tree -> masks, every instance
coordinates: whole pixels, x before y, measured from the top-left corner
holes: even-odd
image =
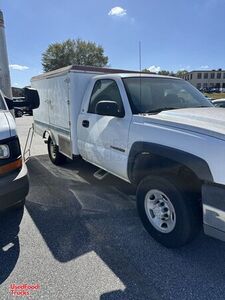
[[[148,73],[152,73],[148,70],[150,69],[144,68],[146,69],[142,69],[142,72]]]
[[[50,71],[73,64],[78,65],[86,65],[99,67],[103,67],[107,65],[108,61],[108,57],[104,55],[104,51],[103,47],[93,42],[87,42],[80,39],[75,40],[69,39],[61,43],[54,43],[49,45],[47,49],[42,55],[42,65],[45,72]]]
[[[188,73],[189,72],[185,70],[180,70],[176,72],[175,76],[177,77],[184,78],[182,77]]]
[[[156,74],[167,76],[176,76],[176,75],[173,71],[161,70]],[[142,72],[151,73],[153,73],[154,75],[155,72],[148,71],[150,70],[146,68],[142,70]]]
[[[161,75],[169,75],[167,76],[171,75],[171,72],[170,71],[162,70],[161,71],[160,70],[158,74]]]

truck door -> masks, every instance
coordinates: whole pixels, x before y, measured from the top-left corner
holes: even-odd
[[[126,95],[125,91],[122,90],[122,82],[117,82],[112,79],[99,79],[94,84],[91,95],[89,98],[89,103],[80,115],[78,121],[78,145],[80,152],[84,159],[126,180],[127,176],[128,142],[129,128],[132,116],[128,101]],[[101,101],[115,101],[119,105],[120,109],[125,111],[125,116],[121,118],[96,114],[96,105]],[[122,98],[121,94],[121,89],[124,94]]]

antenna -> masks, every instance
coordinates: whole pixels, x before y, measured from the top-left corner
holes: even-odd
[[[141,99],[142,101],[142,82],[141,78],[142,72],[142,52],[141,45],[142,47],[141,42],[140,40],[139,43],[139,64],[140,80],[140,106],[142,102]]]
[[[139,67],[140,73],[141,75],[142,67],[142,52],[141,45],[141,41],[139,41]]]

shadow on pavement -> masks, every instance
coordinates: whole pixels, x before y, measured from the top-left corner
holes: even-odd
[[[134,228],[138,225],[138,231],[142,230],[137,216],[135,203],[121,191],[120,193],[115,187],[121,186],[128,194],[134,192],[134,189],[128,184],[122,182],[111,176],[102,182],[95,179],[92,175],[95,170],[95,168],[82,161],[65,165],[64,168],[55,167],[48,160],[47,156],[40,156],[37,158],[32,158],[28,163],[31,184],[30,191],[26,203],[26,208],[46,242],[55,259],[61,262],[67,262],[92,251],[94,251],[120,279],[129,289],[129,293],[132,298],[127,297],[127,291],[118,291],[122,298],[118,299],[136,299],[159,299],[159,297],[149,298],[149,294],[154,295],[154,289],[146,284],[147,282],[141,278],[138,270],[130,264],[130,258],[123,255],[123,246],[120,250],[119,243],[122,241],[126,243],[132,237]],[[74,178],[70,172],[72,170]],[[68,173],[71,175],[67,178]]]
[[[28,162],[31,184],[30,192],[26,204],[27,209],[53,255],[59,262],[66,262],[74,259],[91,251],[95,252],[124,284],[125,290],[112,291],[101,295],[101,300],[128,299],[205,299],[205,295],[210,299],[225,299],[225,293],[223,289],[225,274],[225,247],[223,243],[206,237],[202,234],[192,243],[183,248],[176,250],[166,249],[154,241],[144,230],[137,215],[134,198],[134,187],[112,176],[108,176],[102,181],[95,180],[92,175],[96,168],[82,161],[76,162],[60,167],[53,166],[49,161],[47,156],[40,156],[32,159]]]
[[[13,270],[15,266],[19,256],[20,249],[19,244],[19,240],[18,236],[20,223],[22,219],[23,215],[23,208],[18,210],[12,210],[5,212],[1,212],[0,217],[0,284],[4,282],[8,277]]]

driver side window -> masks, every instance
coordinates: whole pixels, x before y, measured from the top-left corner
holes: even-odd
[[[117,103],[121,112],[123,109],[123,105],[122,100],[119,89],[116,82],[114,80],[108,79],[103,79],[96,81],[96,82],[93,89],[89,105],[88,112],[88,113],[92,113],[95,114],[96,112],[96,107],[99,102],[108,100],[109,101],[113,101]]]

